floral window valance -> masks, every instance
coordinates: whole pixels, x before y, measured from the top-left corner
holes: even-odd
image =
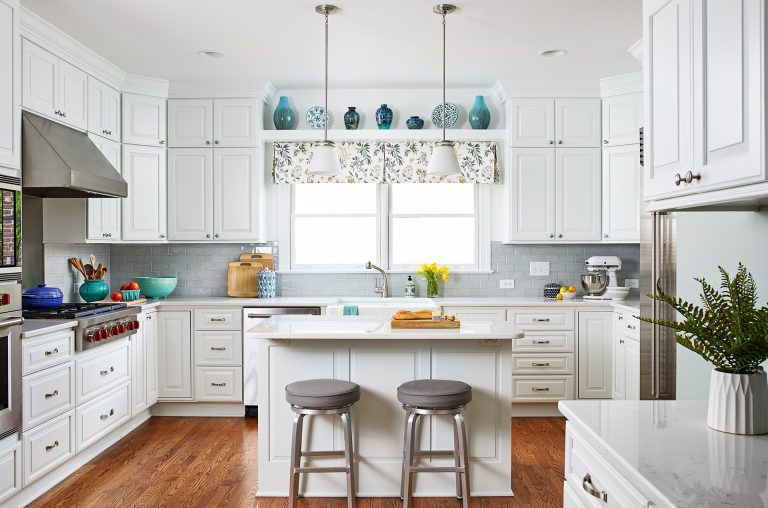
[[[352,141],[336,143],[341,165],[341,174],[332,176],[310,175],[308,170],[312,153],[313,142],[274,142],[273,176],[274,182],[279,184],[290,183],[436,183],[444,182],[465,183],[496,183],[499,179],[496,146],[496,142],[476,141],[455,142],[456,150],[462,175],[450,177],[427,175],[427,167],[434,145],[432,141]]]

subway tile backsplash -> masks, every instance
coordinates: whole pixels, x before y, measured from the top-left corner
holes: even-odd
[[[226,296],[227,263],[238,260],[240,253],[251,252],[251,245],[227,244],[206,245],[200,244],[119,244],[109,245],[99,244],[57,245],[45,244],[45,274],[47,283],[60,287],[69,301],[75,298],[74,285],[82,277],[68,265],[67,258],[74,257],[85,259],[92,253],[109,268],[107,280],[113,290],[118,289],[120,284],[142,275],[177,275],[179,280],[174,296]],[[448,282],[441,284],[441,297],[541,296],[543,285],[551,280],[580,288],[579,275],[584,273],[584,259],[594,255],[616,255],[622,258],[623,268],[618,274],[619,283],[623,284],[624,278],[639,278],[639,246],[635,244],[617,245],[506,245],[494,241],[491,251],[491,274],[452,274]],[[374,296],[373,288],[380,274],[372,273],[313,274],[305,273],[278,273],[278,296]],[[408,274],[398,273],[389,275],[390,296],[401,296]],[[530,261],[550,262],[550,275],[545,277],[533,277],[528,274]],[[499,289],[501,279],[515,279],[515,289]],[[414,275],[421,296],[425,294],[425,284],[419,277]],[[630,294],[637,295],[637,289]]]

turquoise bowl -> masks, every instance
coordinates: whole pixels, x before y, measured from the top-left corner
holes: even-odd
[[[161,276],[157,277],[136,277],[132,279],[137,282],[140,288],[141,294],[149,298],[164,298],[174,291],[177,285],[178,279],[174,276]]]
[[[109,287],[104,280],[84,280],[79,289],[79,293],[83,300],[90,303],[91,302],[102,300],[106,298],[109,293]]]

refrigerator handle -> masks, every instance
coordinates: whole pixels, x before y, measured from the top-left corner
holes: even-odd
[[[660,216],[654,212],[652,218],[652,223],[653,253],[651,265],[651,292],[655,294],[655,284],[659,277],[658,270],[658,265],[661,259],[662,251],[660,247],[660,242],[663,236],[659,230],[661,226]],[[658,370],[659,371],[658,333],[656,324],[651,324],[651,394],[655,399],[660,397]],[[654,298],[651,303],[651,316],[654,320],[659,318],[659,309],[658,302]]]

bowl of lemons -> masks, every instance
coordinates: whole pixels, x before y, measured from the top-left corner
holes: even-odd
[[[575,298],[577,290],[575,286],[571,286],[567,287],[566,286],[562,286],[556,298],[559,301],[565,300],[569,300]]]

